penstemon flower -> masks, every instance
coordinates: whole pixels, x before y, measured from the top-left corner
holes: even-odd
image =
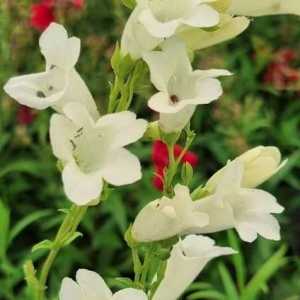
[[[91,299],[100,300],[146,300],[148,299],[146,295],[143,291],[131,288],[124,289],[114,294],[112,292],[106,284],[100,275],[92,271],[87,270],[83,269],[79,269],[76,274],[76,282],[69,278],[64,278],[59,295],[59,300],[93,300]]]
[[[210,4],[211,1],[203,0],[138,0],[137,5],[129,19],[124,31],[122,39],[122,50],[124,54],[129,54],[134,58],[139,58],[146,52],[152,50],[162,42],[164,38],[168,38],[183,30],[190,28],[206,28],[218,25],[220,19],[218,11],[213,8]]]
[[[54,114],[51,119],[50,126],[50,134],[51,142],[54,154],[58,159],[62,161],[64,168],[62,174],[65,192],[71,201],[79,205],[91,205],[96,204],[103,188],[103,180],[113,185],[119,186],[136,182],[141,178],[141,167],[138,158],[125,149],[124,147],[136,141],[142,137],[147,127],[147,122],[141,119],[137,120],[135,114],[128,111],[108,115],[101,117],[96,123],[91,117],[85,107],[78,103],[73,102],[66,105],[63,110],[65,115]]]
[[[209,219],[207,214],[198,211],[195,206],[195,202],[192,201],[188,187],[178,184],[174,189],[175,195],[173,199],[163,197],[150,203],[145,207],[141,211],[136,218],[132,228],[132,234],[133,238],[140,242],[144,242],[157,241],[167,239],[177,235],[180,235],[192,232],[196,229],[201,229],[209,224]]]
[[[220,97],[223,92],[220,81],[215,77],[222,76],[227,76],[232,74],[226,70],[208,70],[204,71],[200,70],[193,71],[185,46],[182,42],[177,39],[171,39],[162,44],[162,51],[156,51],[147,53],[143,57],[150,69],[151,77],[152,82],[159,92],[152,96],[148,102],[148,106],[155,111],[160,112],[160,125],[164,132],[168,132],[181,131],[189,121],[193,114],[197,105],[210,103]]]
[[[75,37],[68,38],[67,32],[64,27],[53,22],[41,36],[40,41],[40,49],[46,60],[46,72],[20,76],[11,78],[3,88],[12,98],[16,99],[19,103],[39,110],[51,107],[61,113],[66,103],[75,101],[83,103],[95,120],[99,117],[99,114],[93,98],[84,82],[74,67],[78,60],[80,53],[80,40]]]
[[[178,299],[195,279],[208,263],[214,258],[225,255],[229,255],[237,253],[232,248],[215,246],[214,240],[204,236],[189,235],[183,240],[178,242],[172,249],[170,258],[168,260],[165,275],[156,292],[152,300],[171,300]]]
[[[240,160],[229,162],[222,172],[219,179],[216,184],[214,194],[196,201],[195,204],[199,212],[206,213],[209,217],[210,222],[208,226],[200,228],[194,232],[199,233],[211,233],[226,230],[234,227],[238,232],[241,239],[248,242],[252,242],[257,238],[258,234],[267,239],[276,240],[280,240],[280,227],[278,222],[272,214],[279,214],[283,212],[284,208],[278,204],[275,197],[265,191],[257,189],[243,187],[242,182],[244,176],[245,168]]]
[[[297,0],[266,0],[262,1],[256,0],[255,1],[249,0],[232,0],[229,8],[229,12],[236,15],[253,16],[259,16],[279,14],[293,14],[300,15],[300,2]]]
[[[258,186],[267,180],[275,174],[286,164],[286,160],[282,162],[282,157],[280,151],[277,147],[269,146],[268,147],[262,146],[258,146],[246,152],[235,159],[234,161],[238,161],[242,163],[244,168],[242,180],[241,185],[246,188],[253,188]],[[224,172],[227,167],[224,167],[209,179],[206,185],[209,190],[214,190]]]

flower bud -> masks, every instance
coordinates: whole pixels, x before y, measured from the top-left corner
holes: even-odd
[[[258,186],[263,183],[271,177],[281,169],[285,165],[286,161],[281,163],[282,158],[280,151],[277,147],[268,146],[270,147],[258,146],[258,147],[251,149],[235,159],[243,163],[244,173],[242,180],[242,187],[249,188],[253,188]],[[207,186],[210,190],[214,190],[216,185],[219,181],[220,177],[225,169],[223,168],[220,170],[209,179]]]

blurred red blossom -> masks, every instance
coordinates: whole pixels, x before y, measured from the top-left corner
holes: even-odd
[[[300,70],[294,68],[291,64],[297,59],[297,55],[295,51],[291,49],[281,49],[276,53],[272,62],[268,66],[264,75],[263,79],[266,84],[272,85],[275,89],[282,90],[287,88],[291,85],[297,83],[300,79]]]
[[[163,177],[164,179],[164,172],[165,168],[169,166],[169,160],[168,149],[166,144],[160,140],[158,140],[153,143],[152,152],[152,161],[154,165],[155,170],[155,174],[153,180],[153,184],[158,190],[162,191],[164,186]],[[198,164],[199,160],[198,156],[194,153],[188,150],[183,156],[180,163],[189,163],[193,168]],[[176,144],[174,147],[174,154],[175,158],[179,158],[182,153],[184,149],[179,145]]]
[[[16,119],[17,119],[17,123],[21,125],[30,125],[34,120],[36,116],[36,113],[30,108],[26,106],[21,105],[18,109]]]
[[[55,21],[54,9],[53,6],[49,5],[48,1],[42,1],[42,2],[35,4],[32,5],[31,8],[30,23],[32,27],[38,30],[42,31],[46,29],[50,24],[51,22]]]
[[[40,2],[36,3],[31,6],[30,23],[32,27],[40,31],[42,31],[46,29],[52,22],[56,21],[55,9],[58,7],[72,7],[78,9],[83,9],[85,2],[85,0],[41,0]]]

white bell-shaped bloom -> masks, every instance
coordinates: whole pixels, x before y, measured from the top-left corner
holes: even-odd
[[[234,161],[238,161],[242,162],[244,170],[243,174],[242,183],[242,187],[253,188],[258,186],[266,181],[279,171],[286,163],[286,160],[282,162],[282,156],[280,151],[277,147],[271,146],[258,146],[246,152],[235,159]],[[211,190],[213,190],[217,184],[224,171],[225,167],[216,173],[208,180],[207,187]]]
[[[65,192],[70,200],[78,205],[96,204],[92,201],[100,197],[103,185],[103,180],[113,185],[119,186],[135,182],[141,178],[141,167],[138,158],[123,147],[136,141],[142,137],[147,127],[147,122],[140,119],[137,120],[134,113],[127,111],[103,116],[96,123],[92,118],[85,107],[79,103],[74,102],[66,105],[63,110],[65,115],[54,114],[51,119],[50,126],[50,137],[54,155],[63,162],[64,168],[62,174]]]
[[[296,0],[262,0],[264,1],[257,0],[251,1],[253,0],[232,0],[231,5],[228,11],[235,15],[252,16],[256,17],[257,16],[271,15],[278,14],[291,14],[300,15],[300,1]]]
[[[145,9],[142,10],[139,16],[139,20],[153,37],[160,38],[168,38],[174,35],[181,26],[189,26],[197,28],[207,28],[215,26],[218,24],[220,19],[219,14],[214,8],[207,4],[207,3],[211,1],[203,0],[138,0],[145,4]]]
[[[200,70],[193,71],[187,52],[185,45],[178,38],[173,38],[162,44],[162,51],[155,51],[147,53],[143,57],[149,67],[151,75],[151,80],[153,84],[159,92],[152,96],[148,102],[148,106],[155,111],[161,113],[161,119],[160,121],[161,127],[167,131],[179,131],[184,127],[191,117],[197,105],[206,104],[218,99],[222,95],[223,91],[220,81],[215,77],[222,76],[227,76],[232,74],[226,70],[217,70],[213,69],[204,71]]]
[[[83,269],[79,269],[76,274],[76,282],[70,278],[64,278],[62,284],[59,295],[59,300],[148,300],[147,296],[143,291],[131,288],[124,289],[114,294],[112,292],[105,282],[102,277],[95,272]]]
[[[142,58],[143,54],[156,48],[164,39],[153,37],[139,21],[139,17],[141,13],[147,6],[143,3],[138,3],[129,18],[126,24],[122,35],[121,42],[121,52],[125,55],[129,54],[133,59],[137,59]]]
[[[174,189],[175,195],[172,199],[165,197],[163,197],[150,203],[142,209],[136,218],[132,228],[132,235],[134,239],[140,242],[146,242],[157,241],[188,233],[192,230],[206,226],[209,222],[208,216],[204,213],[198,212],[195,208],[195,202],[192,201],[188,187],[178,184]]]
[[[4,85],[4,91],[21,104],[40,110],[51,107],[60,112],[62,112],[64,105],[69,102],[81,102],[86,106],[92,116],[95,120],[100,116],[92,96],[86,85],[75,69],[74,67],[78,60],[80,52],[80,39],[73,37],[69,38],[64,27],[53,22],[45,31],[40,38],[40,45],[41,51],[45,58],[46,62],[46,71],[41,73],[13,77]]]
[[[173,247],[170,258],[168,260],[165,275],[157,290],[154,295],[153,300],[174,300],[179,298],[190,285],[209,262],[214,258],[225,255],[229,255],[237,253],[232,248],[215,246],[215,241],[207,237],[203,236],[189,235],[184,240],[180,241]]]
[[[211,233],[226,230],[234,227],[238,232],[241,239],[248,242],[252,242],[257,238],[258,234],[267,239],[276,240],[280,240],[280,227],[278,222],[272,214],[279,214],[283,212],[284,208],[277,203],[276,198],[267,192],[258,189],[244,188],[242,182],[244,170],[243,164],[240,160],[236,160],[227,164],[222,173],[215,188],[214,193],[209,196],[196,201],[196,206],[200,212],[208,214],[210,222],[208,226],[199,229],[194,233]]]
[[[219,22],[220,19],[218,11],[208,4],[212,1],[202,0],[139,0],[126,25],[123,33],[121,47],[124,54],[129,54],[134,58],[140,58],[145,52],[153,50],[156,47],[166,38],[168,38],[180,32],[189,28],[206,28],[216,26]]]

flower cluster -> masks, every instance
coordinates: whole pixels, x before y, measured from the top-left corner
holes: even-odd
[[[91,94],[75,67],[80,55],[80,40],[75,37],[69,37],[64,27],[55,23],[51,24],[41,36],[39,43],[41,52],[46,62],[45,71],[11,78],[4,87],[5,91],[21,104],[40,110],[50,107],[56,111],[50,119],[50,137],[53,153],[59,161],[65,194],[74,204],[53,242],[47,241],[42,246],[48,245],[51,251],[38,280],[38,292],[42,299],[49,270],[58,251],[76,238],[76,229],[87,207],[99,204],[102,200],[108,185],[119,186],[134,183],[142,177],[140,160],[125,148],[138,140],[155,128],[153,160],[161,180],[157,185],[163,192],[162,196],[146,205],[140,212],[124,237],[132,251],[135,275],[135,282],[127,280],[127,288],[113,294],[101,277],[92,271],[78,270],[75,280],[64,278],[60,293],[60,300],[94,299],[109,300],[175,300],[181,296],[210,260],[217,257],[237,253],[234,249],[216,246],[208,234],[235,228],[242,241],[253,242],[259,235],[267,239],[280,240],[280,226],[274,215],[282,213],[284,209],[271,194],[258,187],[285,166],[278,148],[270,146],[259,146],[230,161],[204,183],[199,183],[195,190],[190,187],[193,170],[198,161],[197,156],[188,151],[196,134],[190,129],[190,121],[198,106],[210,104],[221,97],[223,90],[219,77],[230,76],[231,72],[222,69],[194,70],[192,64],[193,51],[216,44],[234,37],[246,29],[249,23],[247,16],[258,16],[266,14],[292,13],[299,14],[299,4],[292,0],[250,1],[246,0],[137,0],[123,33],[121,47],[116,50],[111,62],[117,79],[112,87],[106,114],[101,115]],[[150,72],[150,80],[157,91],[148,99],[148,106],[159,115],[159,120],[154,125],[136,117],[135,113],[129,111],[136,82],[146,65]],[[177,175],[181,162],[186,164],[179,180]],[[185,141],[184,147],[179,146],[178,141]],[[151,264],[155,271],[148,271]],[[30,276],[36,278],[33,271]]]

